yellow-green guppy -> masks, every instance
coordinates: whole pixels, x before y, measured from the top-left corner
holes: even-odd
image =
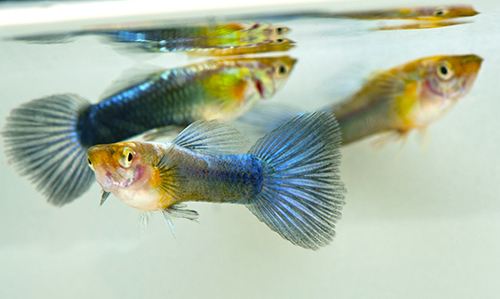
[[[242,58],[211,60],[182,67],[165,70],[123,82],[95,105],[75,94],[60,94],[34,100],[12,110],[3,133],[8,154],[15,166],[32,180],[53,205],[62,205],[70,202],[85,192],[94,180],[93,174],[86,165],[86,149],[93,145],[118,142],[146,132],[152,129],[168,126],[177,126],[182,128],[198,120],[229,120],[244,113],[259,101],[273,96],[287,80],[296,60],[287,56],[276,57]]]
[[[315,250],[330,243],[335,233],[335,223],[340,217],[340,211],[344,203],[345,188],[340,179],[338,166],[340,162],[340,133],[335,119],[330,113],[319,111],[296,116],[260,139],[246,154],[239,149],[244,142],[241,134],[231,126],[215,121],[193,123],[183,131],[170,143],[157,143],[133,141],[92,146],[88,151],[88,163],[96,175],[96,179],[103,189],[101,205],[111,192],[120,200],[130,206],[143,211],[162,211],[173,233],[173,227],[170,215],[193,220],[199,215],[194,211],[185,209],[183,202],[194,201],[244,204],[263,222],[283,237],[298,246]]]

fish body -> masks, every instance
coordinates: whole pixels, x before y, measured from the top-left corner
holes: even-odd
[[[98,103],[92,105],[86,100],[76,95],[68,94],[56,95],[31,101],[13,110],[7,120],[7,125],[3,132],[7,148],[7,153],[23,175],[27,175],[48,198],[49,202],[56,205],[62,205],[73,200],[85,192],[93,181],[93,174],[86,165],[86,149],[92,145],[117,142],[144,133],[149,130],[169,126],[184,127],[197,120],[206,120],[213,119],[226,120],[239,116],[260,100],[269,98],[284,84],[296,60],[283,55],[283,57],[212,60],[179,68],[165,70],[128,83],[126,87],[117,89]]]
[[[123,202],[139,210],[148,211],[164,210],[173,205],[185,201],[224,202],[228,203],[243,202],[248,198],[256,195],[261,189],[263,172],[261,162],[253,156],[248,154],[236,155],[218,154],[195,151],[173,144],[137,142],[122,142],[114,145],[93,146],[89,151],[89,156],[96,171],[96,179],[105,191],[113,193]],[[132,151],[134,159],[142,159],[130,167],[128,175],[125,163],[120,164],[123,154]],[[174,186],[178,178],[182,178],[182,184],[174,192],[161,186],[168,185]],[[163,167],[157,167],[165,155],[168,155],[168,164]],[[166,167],[170,170],[168,176],[163,173]]]
[[[156,52],[192,52],[193,55],[203,55],[220,56],[237,55],[277,51],[286,51],[294,46],[294,42],[284,37],[291,30],[283,26],[275,26],[265,23],[255,23],[248,26],[244,26],[239,23],[231,23],[216,26],[186,27],[161,29],[129,30],[110,31],[104,32],[117,42],[137,43],[141,47],[149,51]]]
[[[241,138],[238,132],[230,126],[213,121],[194,123],[187,128],[171,143],[124,142],[90,147],[88,151],[89,164],[96,174],[96,179],[106,193],[111,192],[119,199],[130,206],[143,211],[162,211],[166,216],[183,202],[192,201],[244,204],[262,221],[290,242],[308,249],[316,249],[330,242],[334,234],[334,224],[339,217],[345,191],[338,174],[340,136],[334,117],[324,111],[299,115],[263,137],[245,154],[238,154],[234,147],[241,145]]]
[[[444,55],[428,57],[416,60],[379,73],[370,80],[357,92],[341,103],[328,106],[322,109],[333,113],[338,120],[342,134],[342,143],[346,144],[373,134],[391,131],[403,135],[414,129],[425,130],[428,125],[440,118],[450,110],[460,98],[466,95],[472,87],[483,59],[475,55],[448,56]]]
[[[284,84],[296,60],[284,56],[269,58],[247,58],[216,60],[210,60],[199,64],[168,70],[154,74],[135,84],[117,92],[98,103],[89,107],[83,114],[78,125],[82,144],[88,146],[98,144],[117,142],[145,132],[151,129],[171,125],[186,126],[197,120],[218,119],[224,121],[237,117],[245,112],[260,100],[269,98]]]

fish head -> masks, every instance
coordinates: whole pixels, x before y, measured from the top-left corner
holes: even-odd
[[[415,19],[423,20],[428,21],[438,21],[448,19],[463,17],[468,17],[473,16],[478,14],[478,12],[474,10],[472,6],[468,5],[445,5],[441,6],[433,6],[418,8],[416,10],[416,15]]]
[[[434,17],[440,19],[445,19],[461,17],[468,17],[473,16],[478,14],[478,12],[473,9],[472,6],[468,5],[457,5],[455,6],[441,6],[435,7],[430,11],[429,15],[430,17]]]
[[[451,100],[455,100],[467,94],[471,88],[474,82],[482,62],[482,58],[475,55],[463,55],[459,56],[438,56],[430,59],[426,69],[424,89],[426,93],[434,97],[436,96]]]
[[[261,99],[267,99],[273,96],[285,83],[289,77],[293,69],[296,60],[288,56],[280,56],[282,57],[264,58],[263,57],[262,62],[267,66],[264,68],[265,72],[255,72],[252,78],[253,83]]]
[[[420,60],[416,63],[422,72],[417,72],[421,82],[420,87],[414,89],[416,93],[416,103],[418,108],[413,110],[413,117],[415,125],[425,126],[444,115],[459,99],[467,94],[472,87],[482,62],[482,58],[475,55],[463,55],[459,56],[436,56]]]
[[[270,38],[273,39],[283,38],[291,31],[290,28],[283,26],[271,26],[269,29],[270,34],[269,35]]]
[[[214,101],[208,101],[201,106],[206,120],[214,119],[225,120],[230,120],[241,115],[250,109],[261,100],[271,98],[281,86],[285,83],[291,72],[294,64],[296,60],[287,56],[281,57],[249,58],[224,59],[218,60],[212,62],[220,66],[218,71],[203,79],[203,86],[212,99],[217,99]]]
[[[267,40],[285,37],[291,30],[287,27],[283,26],[275,26],[268,23],[256,23],[246,29],[246,31],[255,35],[255,40]]]
[[[122,142],[120,143],[93,146],[89,148],[87,152],[88,156],[88,163],[90,167],[94,172],[98,183],[105,191],[116,194],[124,190],[136,190],[144,188],[149,182],[153,174],[152,161],[150,161],[147,149],[138,142]]]

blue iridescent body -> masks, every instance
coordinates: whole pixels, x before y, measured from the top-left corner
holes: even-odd
[[[260,193],[263,183],[263,169],[265,163],[251,154],[233,155],[216,154],[194,151],[180,147],[175,147],[169,154],[170,163],[176,165],[176,175],[186,178],[184,191],[182,197],[195,201],[229,202],[240,203],[248,203],[254,197]]]
[[[210,75],[208,72],[201,74],[194,68],[181,68],[166,71],[129,88],[121,91],[96,104],[90,106],[84,111],[79,119],[78,128],[82,145],[87,147],[92,145],[117,142],[145,132],[154,128],[170,125],[186,126],[196,120],[203,118],[202,110],[198,108],[210,97],[199,78]],[[179,82],[181,77],[184,82]],[[211,70],[212,73],[218,70]]]

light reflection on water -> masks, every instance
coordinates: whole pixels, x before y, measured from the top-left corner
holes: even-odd
[[[486,298],[498,293],[499,243],[496,237],[500,230],[498,138],[497,72],[499,63],[498,45],[499,6],[491,3],[487,6],[474,6],[481,14],[467,19],[470,23],[432,29],[377,31],[371,29],[402,22],[317,19],[304,18],[278,21],[293,30],[288,36],[298,44],[287,54],[299,60],[286,86],[269,102],[294,105],[307,111],[337,101],[358,89],[370,73],[423,57],[444,54],[477,54],[485,60],[470,94],[459,101],[450,113],[430,126],[431,141],[425,154],[421,153],[421,145],[414,133],[401,151],[400,144],[391,144],[379,151],[374,151],[368,139],[343,148],[342,175],[348,188],[347,201],[333,244],[317,252],[307,252],[284,241],[257,220],[243,207],[227,205],[188,204],[200,213],[200,226],[181,219],[175,221],[177,235],[182,245],[178,246],[160,217],[155,216],[147,232],[139,236],[138,213],[111,197],[102,208],[98,208],[100,191],[97,185],[75,202],[62,208],[51,207],[25,178],[16,173],[3,154],[0,158],[3,199],[0,203],[2,235],[0,262],[4,270],[0,276],[0,294],[4,297],[137,297],[146,294],[154,298],[162,296],[183,297],[299,297],[447,297],[466,298],[476,295]],[[203,60],[182,54],[127,53],[123,48],[112,45],[95,36],[84,36],[71,43],[51,45],[37,45],[4,40],[0,42],[1,85],[2,101],[0,127],[5,126],[5,118],[11,109],[29,100],[57,93],[73,92],[95,102],[105,89],[126,70],[145,64],[167,68]]]

